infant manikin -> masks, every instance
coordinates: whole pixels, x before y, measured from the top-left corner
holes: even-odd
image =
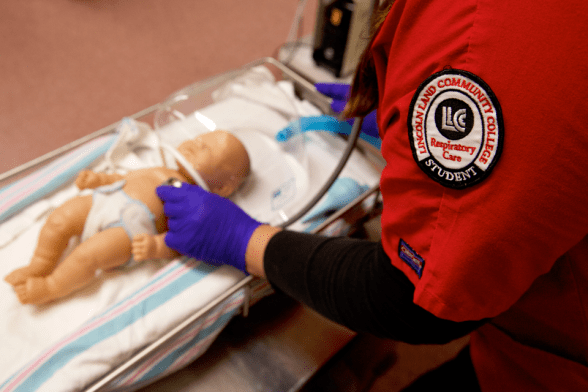
[[[177,252],[167,247],[164,241],[167,224],[163,211],[163,204],[156,194],[156,188],[171,178],[176,178],[183,182],[194,183],[187,170],[178,162],[179,170],[160,167],[137,170],[124,175],[82,171],[75,182],[79,189],[94,189],[93,194],[70,199],[51,213],[41,230],[36,248],[29,265],[16,270],[5,277],[5,281],[12,285],[20,303],[43,304],[65,296],[89,284],[99,270],[107,270],[149,259],[172,258],[178,256]],[[177,150],[196,170],[212,192],[224,197],[231,195],[249,174],[250,164],[248,154],[241,142],[228,132],[218,130],[203,134],[180,145]],[[59,261],[72,236],[80,236],[81,242],[63,261]]]

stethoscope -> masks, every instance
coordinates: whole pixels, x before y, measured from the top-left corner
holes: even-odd
[[[345,149],[337,165],[325,183],[310,201],[302,207],[300,211],[278,226],[285,228],[293,224],[309,212],[329,190],[333,184],[338,178],[349,159],[361,132],[361,128],[363,121],[363,117],[356,117],[350,132]],[[174,148],[167,144],[161,143],[160,145],[162,149],[170,153],[183,167],[193,179],[195,183],[207,191],[210,191],[209,187],[199,174],[183,156]],[[322,130],[328,125],[328,130],[338,133],[347,133],[345,132],[337,132],[337,127],[348,127],[347,123],[331,117],[332,121],[328,121],[326,125],[323,117],[316,121],[306,119],[304,117],[298,120],[304,131],[313,129],[319,125]],[[291,135],[289,125],[276,135],[276,139],[282,142],[287,140]],[[181,181],[171,177],[165,184],[177,187],[181,187]]]

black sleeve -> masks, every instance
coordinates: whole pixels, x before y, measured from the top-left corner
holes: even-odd
[[[487,320],[456,322],[439,318],[413,303],[414,285],[402,272],[393,266],[380,243],[342,237],[336,238],[286,231],[277,234],[270,240],[264,256],[264,267],[268,279],[274,288],[309,306],[328,318],[357,332],[364,332],[412,344],[442,344],[466,335],[483,324]]]

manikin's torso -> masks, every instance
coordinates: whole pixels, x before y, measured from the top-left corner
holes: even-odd
[[[188,180],[177,171],[171,169],[160,167],[155,168],[141,169],[130,172],[124,176],[126,183],[123,188],[124,192],[130,197],[140,201],[145,204],[155,217],[155,222],[158,233],[162,233],[166,231],[166,222],[163,211],[163,204],[156,193],[156,188],[166,182],[170,177],[174,177],[182,181],[188,182]]]

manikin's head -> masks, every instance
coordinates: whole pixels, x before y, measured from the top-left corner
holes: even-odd
[[[208,185],[210,191],[223,197],[227,197],[237,190],[249,173],[250,169],[250,162],[248,154],[242,143],[233,135],[225,131],[217,130],[205,133],[191,140],[185,141],[178,147],[178,151],[187,159]],[[179,165],[181,173],[189,178],[189,174]]]

